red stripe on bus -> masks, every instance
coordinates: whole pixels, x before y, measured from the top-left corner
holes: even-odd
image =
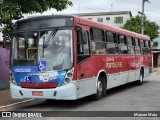
[[[21,82],[20,85],[22,88],[38,88],[36,89],[40,88],[38,89],[43,88],[56,88],[58,83],[59,82],[47,83],[31,83]]]

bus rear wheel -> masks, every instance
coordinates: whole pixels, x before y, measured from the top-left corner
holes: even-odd
[[[141,70],[140,73],[139,80],[136,81],[137,86],[138,85],[142,85],[143,84],[144,74],[143,75],[143,70]]]
[[[105,84],[105,78],[103,76],[99,76],[98,80],[97,81],[97,89],[96,94],[95,94],[92,96],[93,100],[98,100],[102,98],[102,97],[106,95],[106,91],[105,87],[106,89]]]

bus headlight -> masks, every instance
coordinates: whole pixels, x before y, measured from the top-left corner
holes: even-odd
[[[16,82],[13,74],[10,70],[10,82],[16,85]]]
[[[71,82],[72,81],[74,68],[73,68],[68,71],[67,72],[64,80],[62,84],[63,85],[65,85]]]
[[[65,82],[69,83],[71,80],[70,78],[65,78]]]

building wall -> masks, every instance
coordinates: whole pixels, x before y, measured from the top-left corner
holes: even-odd
[[[2,42],[0,42],[0,89],[4,89],[9,88],[9,76],[10,78],[9,74],[10,76],[9,70],[10,72],[9,68],[9,64],[10,50],[10,44],[7,44],[7,47],[5,48],[2,47]]]
[[[152,48],[156,49],[160,49],[160,37],[153,39],[152,44]]]
[[[158,35],[159,39],[160,37],[160,32]]]
[[[103,18],[103,22],[101,22],[107,24],[118,27],[122,27],[126,22],[129,18],[130,20],[130,15],[128,14],[120,14],[118,15],[106,15],[92,16],[81,16],[79,17],[90,19],[96,21],[97,21],[98,18]],[[123,23],[115,23],[115,21],[116,17],[123,17]],[[110,18],[110,20],[106,20],[106,18]]]
[[[159,32],[159,37],[154,39],[153,40],[151,45],[152,45],[153,61],[153,67],[159,67],[160,65],[160,34]]]

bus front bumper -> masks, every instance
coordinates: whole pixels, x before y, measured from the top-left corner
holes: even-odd
[[[77,90],[76,85],[73,81],[72,83],[70,83],[66,85],[51,89],[34,89],[22,88],[18,86],[13,84],[14,83],[10,83],[11,97],[14,98],[20,99],[27,98],[37,98],[48,99],[65,100],[73,100],[77,99]]]

